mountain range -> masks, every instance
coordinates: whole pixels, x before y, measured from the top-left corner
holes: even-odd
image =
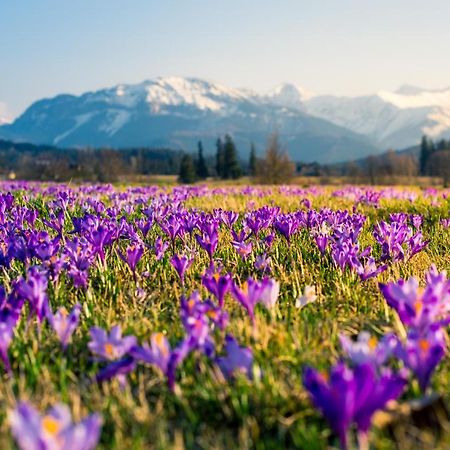
[[[292,158],[296,161],[330,163],[359,159],[371,154],[380,154],[388,148],[403,148],[416,144],[424,132],[433,138],[450,137],[450,89],[432,91],[405,85],[395,92],[380,91],[377,95],[354,97],[317,96],[300,87],[286,83],[263,95],[244,89],[229,88],[197,78],[166,77],[149,80],[133,85],[123,84],[77,96],[65,94],[35,102],[12,123],[0,125],[0,137],[16,141],[71,147],[87,146],[96,147],[162,147],[192,151],[196,149],[197,141],[202,139],[206,153],[213,153],[215,141],[219,135],[230,133],[235,140],[241,155],[246,156],[253,141],[261,154],[271,131],[278,131]]]

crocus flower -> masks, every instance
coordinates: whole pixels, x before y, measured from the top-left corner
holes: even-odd
[[[128,265],[134,276],[136,272],[136,267],[143,255],[144,249],[142,245],[138,243],[134,243],[127,247],[125,255],[119,251],[119,255],[122,260]]]
[[[313,368],[307,367],[304,372],[303,381],[305,387],[310,393],[313,404],[323,415],[327,420],[334,433],[338,436],[343,449],[347,449],[347,435],[354,416],[356,399],[356,383],[352,370],[340,363],[333,367],[329,375],[320,373]]]
[[[382,366],[391,355],[392,355],[398,344],[397,338],[392,334],[388,334],[384,336],[379,340],[366,331],[361,331],[358,336],[355,342],[347,336],[342,334],[338,336],[344,352],[351,362],[357,365],[365,363],[371,363],[376,367]]]
[[[259,302],[261,303],[269,310],[274,308],[278,299],[279,294],[280,286],[279,282],[273,279],[269,278],[264,278],[261,282],[261,292]]]
[[[202,283],[208,290],[212,294],[217,298],[220,307],[223,307],[224,301],[225,296],[230,289],[232,281],[230,274],[221,275],[216,272],[211,275],[205,274],[202,278]]]
[[[255,261],[255,268],[260,271],[265,272],[270,272],[271,268],[272,261],[270,256],[267,256],[264,252],[264,254],[256,256]]]
[[[403,361],[406,366],[411,369],[417,378],[421,390],[425,392],[430,383],[431,377],[435,369],[444,356],[446,351],[446,344],[444,334],[442,330],[435,326],[425,333],[421,333],[415,330],[411,330],[408,334],[406,341],[398,346],[396,352],[396,356]]]
[[[251,254],[253,247],[251,242],[247,242],[232,241],[232,244],[235,249],[242,259],[245,259]]]
[[[120,325],[117,325],[112,327],[109,334],[103,329],[96,327],[92,327],[90,331],[91,340],[88,344],[89,349],[96,355],[105,360],[111,361],[116,360],[124,356],[132,347],[136,345],[136,336],[128,336],[122,337],[122,333]]]
[[[316,290],[315,286],[306,285],[304,288],[304,291],[302,295],[296,300],[295,307],[300,308],[302,308],[308,304],[316,301],[317,299]]]
[[[20,279],[16,286],[16,292],[29,302],[31,309],[36,315],[40,323],[47,315],[49,310],[48,297],[47,295],[48,279],[39,266],[33,266],[27,272],[27,276],[26,280]]]
[[[150,339],[150,345],[145,343],[141,346],[137,346],[132,349],[130,353],[137,360],[157,367],[167,378],[168,386],[172,391],[175,387],[175,383],[176,369],[180,363],[184,360],[191,350],[190,343],[185,339],[177,346],[172,350],[166,337],[161,333],[154,333]]]
[[[387,265],[381,265],[377,267],[374,257],[370,257],[365,264],[357,269],[357,272],[360,277],[362,281],[366,281],[368,279],[375,277],[379,274],[387,269]]]
[[[247,347],[241,347],[233,336],[227,335],[225,339],[225,348],[227,355],[216,358],[216,362],[219,367],[226,378],[230,379],[234,377],[236,373],[242,373],[251,379],[252,377],[253,355],[251,349]]]
[[[385,407],[388,402],[399,397],[406,386],[407,380],[404,375],[394,373],[388,369],[383,369],[379,372],[372,363],[363,363],[351,368],[342,363],[338,363],[331,370],[329,375],[319,373],[310,367],[305,370],[303,381],[306,388],[310,393],[313,403],[321,412],[328,421],[332,429],[339,438],[342,448],[347,448],[348,442],[348,431],[352,423],[356,424],[361,441],[365,441],[371,424],[371,420],[375,412]]]
[[[384,408],[389,401],[397,399],[402,393],[407,383],[407,379],[404,373],[395,373],[391,370],[387,368],[383,368],[378,372],[374,365],[369,363],[365,363],[354,366],[353,375],[356,383],[354,412],[353,419],[357,428],[360,442],[367,442],[367,434],[371,425],[372,418],[375,412]]]
[[[3,310],[0,316],[0,356],[7,372],[11,372],[10,361],[8,355],[8,350],[13,338],[14,330],[17,322],[17,318],[12,314],[9,311]]]
[[[156,260],[161,260],[164,255],[167,248],[168,248],[169,244],[168,242],[165,242],[158,236],[155,241],[154,247],[153,247],[155,252]]]
[[[214,252],[215,252],[218,244],[218,235],[217,230],[213,230],[210,234],[205,233],[201,236],[199,235],[195,235],[197,241],[201,248],[203,248],[208,254],[211,261],[212,261]]]
[[[113,378],[117,378],[121,386],[124,387],[126,386],[126,375],[133,371],[136,366],[136,360],[131,356],[127,355],[122,358],[117,360],[110,363],[105,367],[100,370],[96,375],[96,380],[100,383],[109,380]]]
[[[55,331],[62,345],[63,349],[65,349],[69,343],[72,335],[78,325],[81,311],[81,306],[77,303],[69,314],[64,306],[59,308],[55,315],[50,313],[49,320],[51,325]]]
[[[255,318],[254,313],[254,309],[257,303],[260,301],[262,292],[262,287],[260,283],[256,280],[250,277],[242,286],[243,287],[238,287],[234,282],[232,285],[231,292],[235,298],[247,311],[253,323]]]
[[[193,258],[190,258],[185,255],[180,256],[176,254],[171,258],[170,262],[176,271],[180,279],[182,284],[184,284],[184,276],[186,271],[192,264],[194,260]]]
[[[324,254],[326,250],[328,242],[328,237],[325,235],[319,234],[315,236],[315,241],[318,247],[321,254]]]
[[[37,410],[31,405],[25,402],[20,402],[14,410],[9,413],[9,421],[12,433],[18,445],[21,450],[93,450],[97,445],[99,440],[102,423],[101,415],[97,414],[93,414],[85,418],[77,423],[73,423],[70,412],[67,406],[63,404],[59,404],[50,409],[45,415],[41,416]]]
[[[431,325],[437,323],[445,326],[450,320],[450,282],[446,277],[445,271],[439,274],[433,265],[426,276],[427,282],[425,289],[420,289],[418,282],[414,277],[407,280],[401,280],[384,285],[380,283],[380,289],[384,296],[389,306],[395,309],[404,325],[418,329],[427,329]]]

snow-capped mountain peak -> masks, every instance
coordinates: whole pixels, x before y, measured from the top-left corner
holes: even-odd
[[[394,92],[384,91],[379,91],[378,96],[386,102],[391,104],[401,109],[412,108],[435,107],[439,107],[450,108],[450,89],[440,90],[418,90],[416,87],[416,90],[408,90],[406,94],[404,89],[399,94],[399,91]]]
[[[3,125],[12,123],[12,118],[7,106],[6,103],[2,102],[0,102],[0,126]]]
[[[303,103],[308,100],[315,96],[313,93],[300,86],[290,83],[282,83],[276,87],[272,90],[266,95],[267,99],[279,105],[291,108],[300,109]]]
[[[95,93],[93,93],[91,100],[96,101],[99,95],[105,100],[109,102],[127,107],[134,107],[139,103],[146,102],[154,113],[159,113],[166,107],[171,107],[184,105],[194,107],[199,110],[208,111],[219,111],[226,107],[230,101],[243,100],[249,97],[248,94],[236,89],[228,88],[218,84],[195,78],[171,77],[158,77],[135,85],[120,84],[112,88]]]

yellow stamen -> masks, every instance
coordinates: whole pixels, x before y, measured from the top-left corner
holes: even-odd
[[[114,354],[114,346],[110,343],[106,343],[104,346],[105,353],[109,356],[113,356]]]
[[[420,341],[419,339],[419,348],[424,352],[428,351],[430,347],[430,343],[425,339],[421,339]]]
[[[60,423],[53,417],[48,415],[48,416],[43,417],[42,421],[42,425],[45,431],[52,435],[54,435],[58,433],[60,429]]]
[[[416,314],[420,314],[423,308],[423,304],[420,300],[416,302],[415,301],[414,307]]]
[[[377,346],[378,341],[377,341],[376,337],[371,337],[368,342],[368,345],[371,350],[374,350]]]

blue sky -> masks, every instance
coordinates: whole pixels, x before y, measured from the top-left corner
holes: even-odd
[[[344,95],[370,94],[382,89],[394,89],[405,83],[434,88],[450,86],[450,0],[319,0],[315,1],[291,0],[159,0],[0,0],[0,115],[7,107],[11,115],[20,114],[32,101],[64,92],[77,93],[122,83],[132,83],[158,76],[176,75],[202,77],[230,86],[265,91],[284,81],[293,82],[317,93]]]

